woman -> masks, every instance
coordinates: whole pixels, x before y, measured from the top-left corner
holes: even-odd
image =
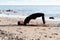
[[[27,22],[28,24],[31,19],[36,19],[38,17],[42,17],[43,24],[45,24],[45,22],[44,13],[35,13],[25,18],[24,23],[24,25],[27,25]]]

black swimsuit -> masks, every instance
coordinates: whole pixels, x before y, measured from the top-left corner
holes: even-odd
[[[44,13],[35,13],[25,18],[24,23],[25,26],[28,22],[29,23],[30,20],[32,19],[36,19],[38,17],[42,17],[43,24],[45,24],[45,22]]]

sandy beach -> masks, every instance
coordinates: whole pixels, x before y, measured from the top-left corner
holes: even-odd
[[[39,26],[22,26],[24,25],[18,26],[17,23],[19,21],[24,21],[24,19],[20,18],[21,19],[17,18],[0,18],[0,40],[60,40],[60,22],[58,21],[50,21],[46,20],[46,25],[48,26],[43,26],[42,24],[42,20],[37,19],[35,20],[31,20],[29,24],[37,24]]]

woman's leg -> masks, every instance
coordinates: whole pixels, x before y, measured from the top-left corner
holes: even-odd
[[[45,24],[45,18],[43,13],[42,18],[43,24]]]

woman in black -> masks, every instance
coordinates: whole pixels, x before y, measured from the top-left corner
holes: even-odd
[[[38,17],[42,17],[43,24],[45,24],[45,22],[44,13],[35,13],[25,18],[24,23],[24,25],[27,25],[27,22],[28,24],[31,19],[36,19]]]

